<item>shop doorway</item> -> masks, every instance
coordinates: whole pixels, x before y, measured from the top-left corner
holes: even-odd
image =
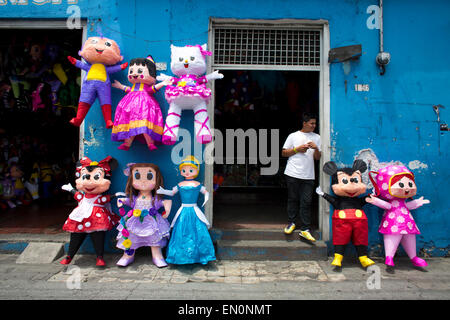
[[[83,29],[65,30],[65,23],[55,26],[50,23],[31,23],[15,27],[14,22],[0,24],[0,139],[2,146],[2,152],[0,156],[0,180],[1,184],[0,207],[0,232],[8,233],[17,232],[60,232],[71,206],[77,206],[70,193],[61,190],[62,185],[74,180],[74,167],[79,155],[79,129],[70,125],[69,120],[75,115],[80,91],[80,71],[67,61],[67,55],[76,57],[82,43]],[[47,24],[51,24],[51,28],[42,29]]]
[[[211,18],[208,45],[213,54],[210,61],[209,72],[219,69],[226,77],[211,84],[214,94],[211,117],[213,127],[217,129],[243,127],[252,128],[279,129],[279,169],[277,174],[269,176],[258,175],[258,165],[254,166],[248,164],[232,166],[216,164],[206,166],[205,183],[211,189],[216,189],[212,203],[204,207],[207,217],[213,221],[213,227],[227,229],[282,229],[287,222],[285,181],[283,174],[287,159],[281,157],[281,149],[288,134],[301,128],[300,115],[303,111],[312,111],[318,115],[318,126],[317,131],[322,137],[322,156],[320,161],[316,162],[316,184],[325,185],[329,182],[319,169],[330,157],[330,102],[328,53],[330,45],[329,34],[329,26],[327,20],[303,20],[291,19],[269,20],[246,20]],[[328,206],[322,198],[314,198],[313,218],[314,228],[320,233],[321,240],[328,240],[329,236]],[[236,88],[237,84],[248,81],[249,90],[241,90],[245,85]],[[263,94],[252,86],[254,82],[263,87]],[[231,99],[229,94],[238,92],[237,97]],[[251,115],[261,112],[260,118]],[[226,80],[237,79],[231,82]]]
[[[277,154],[271,156],[278,157],[279,169],[275,175],[261,175],[261,163],[251,164],[249,150],[249,141],[246,141],[246,155],[245,164],[225,164],[214,164],[214,177],[217,190],[214,195],[214,227],[226,229],[283,229],[287,220],[287,192],[284,174],[287,158],[281,157],[281,149],[287,137],[291,133],[301,129],[301,116],[303,112],[311,112],[319,115],[319,71],[286,71],[242,70],[227,70],[223,72],[225,78],[215,84],[215,113],[214,117],[215,129],[222,132],[225,140],[230,138],[225,135],[226,129],[255,129],[257,133],[259,129],[278,129],[278,143]],[[312,211],[313,229],[318,229],[318,200],[315,194]],[[318,134],[320,128],[316,128]]]

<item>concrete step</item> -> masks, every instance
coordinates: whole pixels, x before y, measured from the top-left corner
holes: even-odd
[[[282,228],[278,229],[216,229],[212,228],[211,233],[213,240],[269,240],[292,241],[296,241],[300,239],[299,234],[300,230],[295,230],[292,234],[288,235],[284,233]],[[321,239],[320,233],[316,231],[313,231],[312,234],[316,239]]]
[[[322,241],[318,241],[311,243],[300,240],[289,241],[283,240],[216,240],[216,255],[219,260],[251,260],[262,261],[271,260],[275,261],[312,260],[327,260],[327,245]]]
[[[52,262],[60,257],[64,254],[64,243],[56,242],[30,242],[24,250],[19,256],[16,261],[16,263],[21,264],[48,264]]]

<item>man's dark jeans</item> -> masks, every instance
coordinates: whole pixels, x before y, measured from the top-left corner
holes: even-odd
[[[310,229],[311,225],[311,207],[314,189],[314,180],[307,180],[295,178],[285,175],[286,179],[288,194],[287,210],[288,212],[288,223],[296,223],[296,218],[299,217],[300,219],[300,230],[302,231]]]

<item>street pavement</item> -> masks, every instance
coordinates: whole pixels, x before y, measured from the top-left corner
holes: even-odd
[[[360,299],[377,300],[450,300],[450,258],[426,258],[430,266],[424,271],[413,268],[408,258],[397,258],[395,274],[387,273],[381,258],[373,258],[377,264],[366,270],[362,269],[355,259],[344,259],[343,272],[335,272],[330,264],[331,260],[325,261],[231,261],[227,260],[211,262],[207,266],[200,265],[172,266],[159,269],[152,264],[150,255],[137,255],[134,263],[126,268],[119,268],[115,264],[121,255],[115,254],[104,256],[108,267],[101,269],[95,267],[95,255],[77,255],[69,266],[60,265],[58,260],[48,264],[16,264],[19,254],[0,254],[0,300],[7,300],[191,300],[323,300]]]

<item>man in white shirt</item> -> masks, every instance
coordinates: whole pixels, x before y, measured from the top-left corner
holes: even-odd
[[[314,160],[319,160],[321,156],[321,143],[320,136],[312,131],[316,130],[317,118],[314,114],[305,113],[302,117],[303,124],[302,129],[290,134],[283,145],[282,156],[289,158],[284,172],[286,179],[288,194],[288,201],[287,205],[288,217],[288,226],[283,230],[287,234],[291,234],[296,228],[295,222],[298,215],[301,223],[299,235],[310,241],[315,241],[314,237],[310,234],[311,222],[311,206],[314,189],[315,176],[314,167]]]

